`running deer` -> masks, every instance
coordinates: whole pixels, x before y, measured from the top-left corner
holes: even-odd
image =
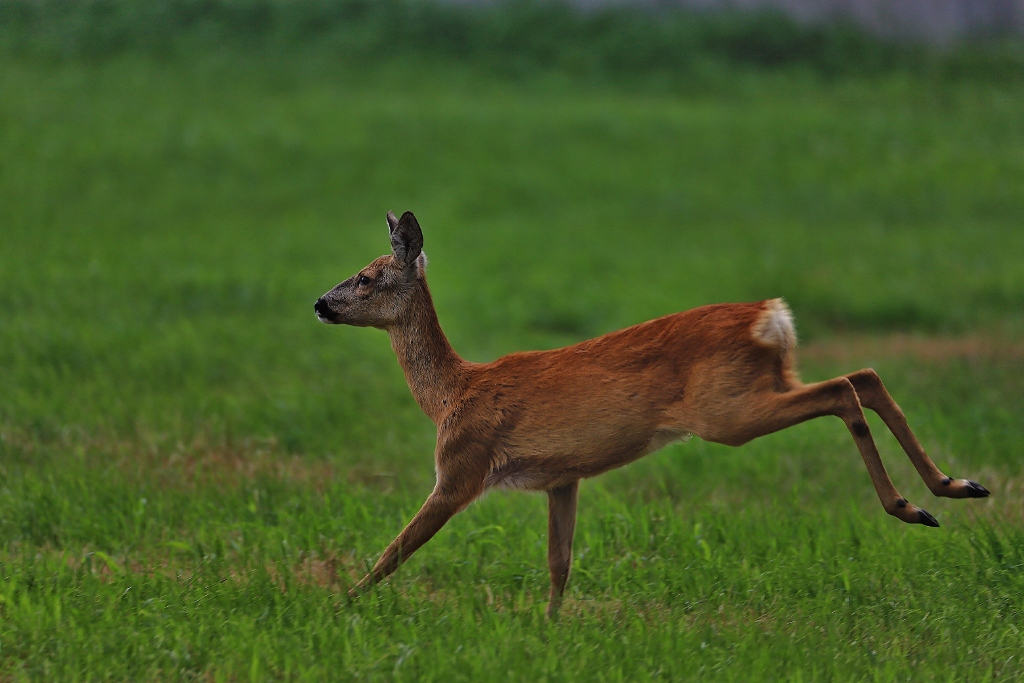
[[[932,463],[874,370],[866,369],[818,383],[802,384],[793,363],[796,340],[791,313],[781,298],[752,303],[710,305],[662,317],[558,350],[514,353],[482,365],[458,357],[440,327],[426,279],[422,232],[414,215],[407,211],[400,220],[388,212],[392,253],[378,258],[317,300],[314,311],[322,322],[386,329],[415,401],[437,426],[436,485],[416,515],[389,546],[371,571],[349,593],[354,597],[393,572],[449,520],[490,487],[504,487],[548,493],[548,561],[551,585],[548,615],[555,616],[570,572],[579,481],[621,466],[691,435],[731,447],[826,414],[841,418],[852,435],[885,512],[905,522],[938,527],[935,517],[901,497],[884,469],[862,409],[874,410],[894,434],[933,495],[954,498],[985,498],[990,492],[976,482],[947,477]]]

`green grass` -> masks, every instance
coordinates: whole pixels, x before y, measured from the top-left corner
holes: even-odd
[[[827,81],[801,71],[731,71],[666,87],[586,84],[553,70],[502,79],[445,61],[395,61],[370,67],[308,54],[230,50],[158,59],[129,55],[93,62],[4,57],[0,66],[0,680],[321,680],[325,678],[513,680],[1015,680],[1024,675],[1020,657],[1024,548],[1021,500],[1024,370],[1019,341],[1024,320],[1024,98],[1019,83],[892,74]],[[517,349],[556,346],[708,302],[786,296],[806,342],[843,346],[855,333],[970,336],[994,339],[1002,353],[928,360],[852,351],[853,366],[818,356],[802,364],[805,379],[821,379],[868,364],[876,366],[939,466],[993,488],[990,501],[933,500],[880,422],[871,425],[897,486],[944,524],[937,530],[902,525],[883,514],[848,434],[837,421],[818,420],[733,450],[693,440],[583,485],[571,591],[561,622],[546,623],[545,504],[539,495],[492,493],[455,519],[384,586],[352,605],[343,593],[408,520],[433,483],[433,426],[412,401],[383,332],[321,326],[311,314],[315,298],[387,248],[384,212],[414,210],[424,227],[430,279],[442,323],[458,351],[483,361]]]

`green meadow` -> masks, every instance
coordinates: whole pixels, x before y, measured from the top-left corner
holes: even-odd
[[[0,681],[557,680],[1014,681],[1024,677],[1024,93],[1019,77],[990,78],[897,68],[837,75],[802,66],[759,67],[725,62],[671,79],[589,78],[557,66],[509,72],[442,55],[355,60],[316,51],[207,44],[165,55],[133,50],[95,57],[0,52]],[[455,518],[387,582],[353,603],[345,594],[419,506],[433,485],[433,425],[416,407],[383,331],[318,324],[311,307],[319,295],[389,248],[384,215],[414,210],[424,231],[430,281],[442,326],[462,356],[480,362],[526,348],[553,348],[699,304],[784,296],[795,312],[808,382],[870,366],[877,369],[933,459],[950,475],[976,479],[994,492],[988,500],[933,499],[882,422],[868,416],[884,460],[900,492],[938,517],[941,529],[905,525],[884,514],[847,430],[838,419],[816,420],[734,449],[692,439],[582,485],[572,575],[560,621],[546,621],[546,499],[540,494],[493,491]]]

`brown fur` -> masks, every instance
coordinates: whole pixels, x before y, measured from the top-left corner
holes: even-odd
[[[930,461],[873,369],[815,384],[803,385],[796,374],[793,354],[796,341],[788,308],[780,299],[749,303],[711,305],[673,314],[557,350],[514,353],[484,365],[463,361],[452,349],[439,325],[425,278],[421,231],[408,211],[400,221],[388,214],[394,254],[381,257],[317,301],[316,314],[326,322],[376,326],[387,330],[414,397],[438,428],[435,456],[437,485],[421,509],[354,591],[353,595],[389,574],[457,513],[489,487],[499,486],[549,492],[549,563],[552,585],[550,613],[555,613],[569,573],[578,481],[623,465],[689,435],[733,446],[818,416],[836,415],[847,424],[886,511],[906,522],[938,526],[930,514],[903,500],[884,470],[862,412],[862,406],[875,410],[896,436],[934,494],[952,497],[978,497],[989,493],[974,482],[947,479]]]

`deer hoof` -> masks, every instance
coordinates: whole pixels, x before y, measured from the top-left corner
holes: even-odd
[[[975,481],[967,480],[964,489],[966,493],[966,497],[975,498],[984,498],[990,496],[990,491]]]
[[[931,490],[937,496],[961,499],[964,498],[984,498],[991,495],[990,491],[975,481],[963,479],[951,479],[947,477],[940,482],[941,486]]]
[[[917,523],[931,527],[939,527],[940,525],[934,517],[924,509],[918,509],[917,512],[918,518]]]

